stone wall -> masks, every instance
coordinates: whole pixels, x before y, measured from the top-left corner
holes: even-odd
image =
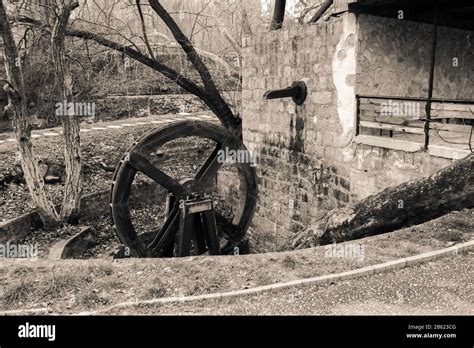
[[[358,46],[359,44],[357,87],[359,94],[410,97],[428,97],[428,82],[431,56],[433,29],[432,25],[389,18],[378,17],[367,15],[360,15],[358,19]],[[474,99],[474,32],[444,27],[439,27],[436,53],[434,98]]]
[[[105,121],[135,117],[146,117],[154,115],[160,115],[183,112],[199,112],[207,109],[205,105],[196,97],[190,94],[176,94],[174,95],[161,95],[139,96],[115,96],[97,100],[95,121]]]
[[[163,115],[184,112],[192,113],[205,111],[209,113],[208,109],[204,103],[198,98],[190,94],[178,94],[174,95],[124,96],[117,96],[94,100],[95,106],[95,115],[93,119],[84,118],[80,121],[94,122],[103,121],[108,121],[138,117],[147,117],[155,115]],[[34,128],[42,129],[56,126],[60,124],[60,120],[56,118],[47,119],[45,114],[41,114],[35,119]],[[12,131],[12,123],[10,119],[2,119],[2,90],[0,90],[0,132],[7,131]],[[236,106],[229,101],[232,107]],[[240,104],[240,99],[236,101]]]
[[[243,119],[244,141],[250,150],[258,155],[259,199],[256,213],[249,231],[250,245],[253,252],[280,250],[290,234],[300,232],[327,211],[361,199],[389,187],[430,174],[449,164],[449,160],[430,156],[424,152],[412,153],[384,149],[355,143],[356,105],[355,93],[406,95],[418,96],[428,79],[421,65],[429,56],[429,43],[424,41],[404,48],[405,39],[397,43],[395,38],[405,38],[406,26],[384,18],[376,19],[347,13],[324,23],[291,27],[272,32],[264,32],[243,39]],[[438,90],[447,91],[450,97],[472,98],[472,86],[467,86],[463,76],[469,81],[473,73],[464,71],[458,77],[441,63],[449,57],[449,52],[441,52],[438,70],[443,79],[437,85]],[[309,91],[307,102],[297,107],[290,99],[263,100],[262,95],[268,90],[290,86],[293,81],[303,79],[307,83]],[[393,59],[406,74],[401,87],[396,84],[398,73],[393,71]],[[466,53],[460,51],[461,43],[447,45],[458,48],[459,59],[467,62]],[[380,20],[378,34],[369,27]],[[402,57],[394,55],[400,45],[404,47]],[[410,28],[417,25],[427,30],[425,25],[405,22]],[[420,78],[418,83],[407,78],[409,74]],[[366,60],[367,50],[372,56],[370,65]],[[418,44],[425,44],[427,51],[418,49]],[[408,31],[416,34],[416,27]],[[360,41],[361,35],[367,39]],[[384,75],[385,68],[389,75]]]

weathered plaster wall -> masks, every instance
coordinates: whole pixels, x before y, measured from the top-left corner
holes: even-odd
[[[333,57],[332,68],[333,81],[336,89],[337,107],[337,114],[339,118],[342,129],[342,135],[346,140],[351,140],[355,125],[353,116],[356,112],[357,106],[355,95],[356,68],[357,64],[356,45],[356,34],[357,25],[355,16],[350,15],[344,17],[342,24],[342,32]]]
[[[431,57],[433,29],[431,25],[395,19],[378,17],[367,15],[360,15],[358,19],[359,24],[358,39],[359,50],[358,63],[357,89],[359,94],[413,97],[427,97],[430,62]],[[435,74],[434,97],[439,98],[468,99],[474,99],[474,32],[444,27],[439,27],[438,34]],[[458,66],[454,66],[454,58],[457,58]]]

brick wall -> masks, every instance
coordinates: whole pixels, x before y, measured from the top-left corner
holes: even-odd
[[[255,252],[273,251],[280,249],[290,234],[299,232],[327,211],[361,199],[389,187],[430,174],[449,164],[449,160],[430,156],[425,153],[409,153],[355,144],[356,105],[355,94],[364,88],[374,94],[381,92],[376,86],[377,74],[384,71],[392,58],[398,61],[400,69],[415,70],[420,67],[403,66],[402,61],[393,57],[394,38],[402,38],[405,28],[384,19],[376,41],[378,49],[369,50],[374,57],[373,64],[361,63],[367,42],[358,40],[362,32],[371,30],[360,25],[371,25],[372,19],[359,22],[354,14],[347,13],[324,23],[291,27],[272,32],[264,32],[243,39],[243,118],[244,142],[250,150],[257,154],[259,186],[258,206],[249,232],[251,249]],[[272,100],[263,100],[262,95],[268,90],[290,86],[293,81],[304,79],[309,88],[308,100],[301,106],[296,106],[290,99]],[[423,50],[416,50],[416,54],[422,54],[424,59],[407,58],[407,62],[425,62],[429,54]],[[450,82],[454,75],[443,73],[446,78],[444,83]],[[438,70],[442,68],[442,60],[450,58],[443,52]],[[461,96],[467,92],[456,92],[453,88],[452,95]],[[427,82],[427,77],[420,74],[420,81]],[[406,85],[406,94],[413,92]],[[395,93],[398,87],[394,85],[391,92]],[[390,79],[397,81],[398,73]],[[384,38],[383,31],[391,32]],[[377,34],[373,33],[369,35],[372,39]]]
[[[335,156],[332,146],[341,132],[341,126],[335,116],[337,112],[336,95],[332,77],[333,48],[340,40],[343,28],[343,17],[327,23],[315,25],[296,26],[273,32],[266,32],[256,37],[244,39],[243,58],[243,123],[245,143],[250,150],[257,154],[259,183],[259,204],[249,233],[252,248],[256,251],[279,249],[289,234],[300,231],[325,210],[346,204],[350,199],[350,185],[346,178],[332,163],[331,159]],[[261,98],[266,90],[286,87],[301,79],[305,80],[309,89],[307,103],[297,107],[290,99],[265,101]]]

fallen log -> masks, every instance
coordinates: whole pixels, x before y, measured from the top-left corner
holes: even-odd
[[[296,249],[341,242],[389,232],[428,221],[451,212],[474,207],[474,153],[465,158],[459,160],[428,177],[419,179],[388,188],[378,194],[372,195],[350,206],[331,211],[301,234],[290,241],[288,247]]]

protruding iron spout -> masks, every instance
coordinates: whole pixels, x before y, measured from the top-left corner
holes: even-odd
[[[294,102],[298,105],[302,105],[307,97],[307,89],[306,85],[304,81],[297,81],[292,84],[292,86],[287,88],[276,90],[271,90],[266,92],[263,97],[265,100],[285,98],[292,98]]]

